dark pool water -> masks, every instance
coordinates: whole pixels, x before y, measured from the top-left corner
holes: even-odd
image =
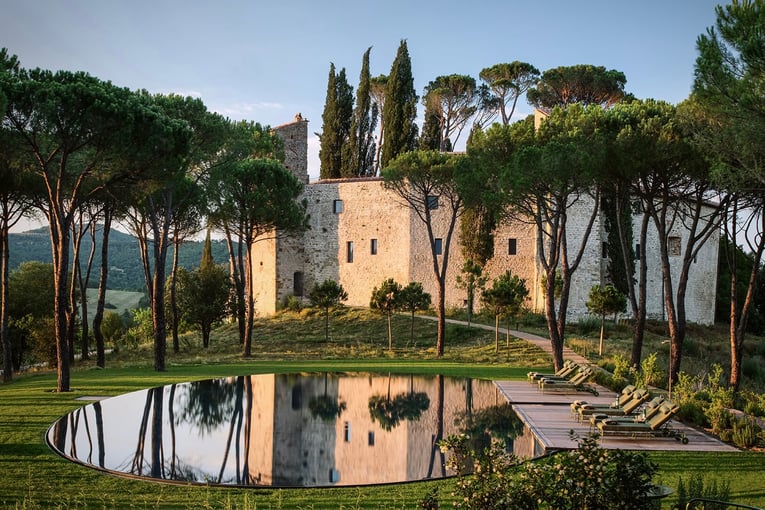
[[[520,424],[493,382],[484,380],[430,376],[357,373],[320,373],[312,374],[270,374],[241,376],[177,384],[139,391],[90,403],[56,421],[48,431],[47,442],[56,452],[73,461],[115,474],[156,480],[238,486],[281,487],[317,487],[380,484],[441,478],[454,474],[447,471],[445,454],[440,451],[437,443],[451,434],[467,432],[478,441],[489,441],[490,434],[511,444]],[[488,435],[485,423],[498,423]]]

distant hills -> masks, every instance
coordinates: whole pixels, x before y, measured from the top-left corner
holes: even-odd
[[[145,292],[146,289],[140,257],[137,238],[113,228],[110,233],[108,258],[109,264],[108,289]],[[24,262],[29,261],[52,262],[50,242],[48,228],[42,228],[9,235],[9,255],[11,272]],[[199,266],[204,241],[184,242],[179,251],[179,266],[191,269]],[[100,266],[101,235],[99,231],[96,241],[96,248],[89,286],[98,287],[98,273]],[[220,264],[228,262],[228,254],[225,241],[212,240],[213,259]],[[90,236],[86,235],[82,242],[80,257],[83,268],[87,261],[91,246]],[[173,252],[172,248],[168,251],[167,270],[171,267]]]

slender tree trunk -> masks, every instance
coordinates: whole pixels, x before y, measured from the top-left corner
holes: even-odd
[[[76,322],[77,312],[77,292],[78,282],[80,278],[81,268],[79,258],[82,236],[82,226],[80,222],[79,228],[73,225],[72,228],[72,245],[73,247],[71,259],[71,272],[68,284],[69,288],[69,304],[67,312],[67,332],[69,348],[70,362],[74,363]],[[88,359],[86,353],[83,359]]]
[[[392,331],[391,318],[392,312],[388,310],[387,317],[388,332],[389,346],[389,351],[392,351]]]
[[[641,223],[639,242],[639,271],[637,293],[637,300],[632,296],[634,318],[633,329],[633,340],[631,354],[631,366],[636,368],[641,365],[645,325],[647,318],[647,249],[646,245],[649,216],[644,213]]]
[[[499,314],[495,314],[495,353],[498,353],[499,349]]]
[[[13,373],[13,357],[12,346],[9,333],[8,293],[9,285],[9,245],[8,241],[9,235],[9,230],[3,218],[0,227],[0,338],[3,350],[3,382],[11,382]]]
[[[101,368],[105,368],[105,344],[103,335],[101,331],[101,327],[104,315],[105,300],[106,296],[108,273],[108,244],[111,226],[112,216],[111,208],[107,206],[104,210],[104,219],[101,250],[101,263],[100,268],[98,293],[95,316],[93,322],[93,330],[96,347],[97,366]]]
[[[598,356],[601,357],[603,356],[604,333],[605,329],[605,315],[601,315],[601,325],[600,332],[599,345]]]
[[[243,353],[243,357],[247,358],[251,357],[252,332],[254,321],[254,314],[255,310],[254,303],[252,273],[252,267],[251,248],[254,241],[249,237],[245,237],[246,241],[246,247],[244,280],[246,289],[246,305],[245,316],[246,320]]]
[[[81,298],[81,314],[82,322],[81,326],[82,336],[81,342],[82,358],[84,360],[89,358],[89,336],[90,338],[89,323],[87,292],[94,256],[96,249],[96,239],[95,232],[97,225],[96,218],[90,218],[90,224],[88,227],[91,239],[91,247],[89,252],[84,277],[80,271],[79,283]]]
[[[235,293],[234,314],[237,322],[239,334],[239,343],[244,345],[245,329],[245,313],[244,286],[242,280],[239,262],[241,258],[241,253],[238,254],[238,250],[234,246],[232,238],[232,234],[228,224],[224,224],[224,229],[229,257],[229,263],[230,277],[233,284]]]
[[[180,315],[177,302],[176,291],[176,280],[178,265],[180,243],[180,239],[177,232],[176,232],[173,244],[174,248],[172,263],[170,287],[171,322],[173,350],[174,354],[179,352],[179,343],[178,330]]]

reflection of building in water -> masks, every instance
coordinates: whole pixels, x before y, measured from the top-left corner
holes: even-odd
[[[419,479],[443,475],[443,458],[435,442],[458,431],[454,420],[463,412],[507,402],[493,383],[488,381],[465,380],[435,376],[430,378],[393,375],[389,377],[379,375],[340,377],[331,374],[326,377],[290,375],[251,376],[253,397],[249,423],[250,448],[247,459],[252,484],[295,485],[362,484]],[[382,401],[421,392],[427,393],[429,404],[417,421],[402,419],[387,432],[378,420],[373,420],[369,405],[370,399]],[[346,406],[337,418],[327,420],[311,411],[311,402],[323,397]]]

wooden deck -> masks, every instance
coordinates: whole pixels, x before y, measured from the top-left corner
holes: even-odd
[[[496,381],[498,388],[513,406],[516,412],[545,450],[577,448],[577,444],[570,436],[571,430],[582,438],[590,432],[590,421],[580,422],[571,414],[570,404],[575,400],[585,400],[591,403],[609,404],[616,399],[616,393],[605,388],[597,386],[598,396],[585,392],[540,391],[537,385],[524,381]],[[670,421],[672,429],[684,433],[688,440],[688,444],[684,444],[673,438],[659,438],[606,436],[600,439],[601,447],[613,449],[683,451],[739,451],[734,447],[726,444],[709,435],[676,421]]]

